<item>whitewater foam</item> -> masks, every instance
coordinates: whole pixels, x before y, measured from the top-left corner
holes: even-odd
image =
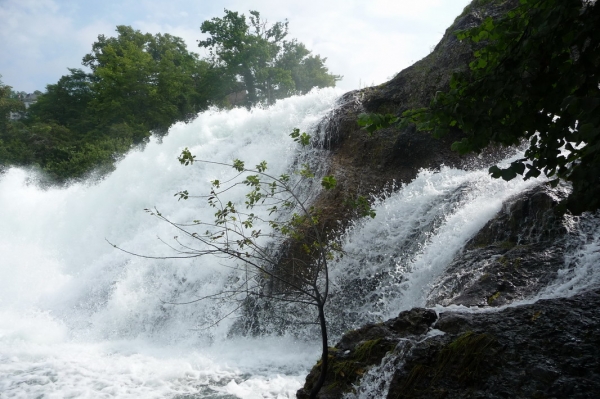
[[[219,291],[231,281],[230,271],[215,259],[150,260],[129,255],[112,248],[105,239],[127,250],[148,256],[164,256],[169,250],[157,237],[167,241],[176,234],[170,226],[146,214],[142,209],[155,207],[176,222],[212,217],[212,211],[200,200],[177,201],[173,194],[184,189],[204,195],[213,181],[232,174],[227,168],[203,164],[184,168],[176,159],[186,146],[199,158],[228,163],[237,157],[252,165],[267,159],[270,172],[277,174],[287,173],[298,154],[298,148],[288,135],[296,127],[315,135],[323,134],[314,128],[334,106],[338,93],[334,90],[321,90],[302,97],[292,97],[266,109],[218,111],[212,110],[201,114],[191,124],[175,124],[161,143],[153,138],[144,148],[133,151],[120,161],[115,172],[98,182],[73,184],[65,188],[42,188],[30,183],[37,178],[28,171],[12,168],[0,178],[0,253],[0,391],[4,397],[117,397],[122,398],[191,396],[186,397],[256,397],[256,389],[265,397],[288,397],[299,388],[302,375],[318,355],[315,346],[288,337],[235,340],[226,338],[233,319],[222,317],[230,312],[235,304],[206,302],[185,306],[166,305],[163,301],[180,302]],[[245,197],[241,194],[231,200],[243,203]],[[204,328],[221,320],[214,328]]]

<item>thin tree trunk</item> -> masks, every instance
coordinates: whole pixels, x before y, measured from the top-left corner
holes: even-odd
[[[244,71],[243,76],[244,81],[248,95],[247,96],[247,105],[250,107],[256,104],[257,100],[256,86],[254,77],[249,69]]]
[[[322,346],[322,353],[321,372],[319,378],[317,382],[313,387],[310,393],[310,399],[316,399],[318,393],[322,387],[325,381],[328,367],[328,346],[327,329],[324,311],[324,303],[319,303],[318,305],[320,328],[321,326]]]

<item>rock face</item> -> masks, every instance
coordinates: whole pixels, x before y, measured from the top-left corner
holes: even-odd
[[[568,299],[540,300],[534,304],[506,309],[499,313],[443,313],[431,327],[446,333],[415,344],[409,355],[404,358],[404,364],[394,373],[387,398],[596,398],[600,388],[600,316],[597,310],[600,303],[600,291],[582,294]]]
[[[344,336],[332,351],[330,376],[318,397],[323,398],[341,398],[343,392],[360,394],[364,387],[354,385],[370,366],[381,364],[387,348],[391,348],[388,358],[401,357],[401,363],[394,366],[390,381],[382,383],[380,392],[371,391],[368,397],[379,398],[387,392],[387,399],[406,398],[487,398],[597,398],[600,386],[600,315],[597,310],[600,305],[600,291],[583,293],[568,299],[541,300],[533,304],[506,309],[500,312],[459,313],[449,312],[437,315],[432,310],[416,309],[402,313],[397,317],[382,324],[363,327]],[[306,386],[297,393],[299,398],[305,398],[310,387]],[[309,380],[317,377],[311,374],[307,379],[307,386]]]
[[[559,201],[568,195],[566,187],[552,190],[542,185],[512,199],[505,203],[501,212],[486,225],[465,247],[449,266],[444,276],[433,284],[434,288],[429,297],[428,305],[502,306],[517,300],[533,296],[555,279],[557,271],[564,266],[564,259],[569,229],[568,217],[559,216],[556,209]]]
[[[327,135],[323,146],[331,151],[329,173],[335,175],[338,180],[338,189],[323,193],[316,201],[316,205],[325,210],[328,219],[324,220],[325,227],[336,228],[340,221],[349,220],[350,210],[339,206],[342,198],[348,198],[357,193],[362,194],[377,193],[392,182],[401,183],[411,182],[422,168],[436,169],[443,165],[467,169],[491,165],[506,156],[508,149],[492,148],[482,154],[462,156],[450,149],[452,143],[462,137],[458,129],[442,139],[435,139],[429,134],[415,131],[414,127],[404,129],[390,128],[381,130],[369,137],[357,124],[358,113],[367,112],[390,113],[398,115],[408,109],[427,106],[437,91],[446,89],[452,73],[467,69],[473,53],[472,45],[457,40],[453,32],[460,29],[466,29],[478,25],[488,16],[496,17],[502,14],[518,0],[474,0],[446,31],[443,38],[431,54],[401,72],[390,81],[378,86],[348,93],[341,98],[339,107],[323,122]]]
[[[344,335],[340,341],[334,348],[330,348],[328,378],[318,397],[325,399],[341,398],[344,393],[350,391],[357,382],[370,367],[380,363],[384,356],[398,346],[399,341],[410,338],[414,340],[428,331],[431,325],[437,318],[436,313],[432,310],[416,308],[402,313],[396,318],[380,324],[369,325]],[[297,397],[301,399],[308,398],[312,387],[319,377],[320,370],[317,364],[307,378],[305,386],[297,392]]]
[[[443,311],[438,315],[431,309],[413,309],[381,324],[367,326],[344,335],[330,354],[331,367],[320,398],[340,398],[345,394],[360,393],[379,385],[380,391],[368,393],[365,397],[419,398],[595,398],[600,389],[600,311],[600,290],[588,292],[566,299],[540,300],[532,304],[491,311],[495,307],[509,304],[515,300],[533,297],[555,279],[558,270],[565,267],[565,254],[570,242],[570,217],[557,214],[557,202],[568,194],[565,188],[550,189],[539,186],[507,201],[502,210],[473,237],[462,252],[457,255],[431,293],[428,305],[458,305],[471,306],[461,311]],[[305,397],[319,374],[315,367],[308,378],[305,387],[297,393],[299,398]],[[363,347],[372,348],[365,357]]]

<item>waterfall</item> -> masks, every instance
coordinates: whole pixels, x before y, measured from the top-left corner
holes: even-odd
[[[161,143],[154,139],[142,149],[134,150],[118,163],[117,170],[100,181],[73,184],[66,188],[39,188],[34,172],[13,168],[0,177],[0,387],[0,391],[11,397],[35,397],[46,395],[81,397],[160,398],[193,395],[185,397],[252,397],[259,391],[270,397],[294,395],[307,368],[319,355],[318,345],[283,336],[263,339],[226,338],[234,317],[220,319],[235,309],[233,304],[206,301],[186,306],[167,305],[162,302],[184,302],[222,290],[232,277],[223,259],[142,259],[114,249],[106,240],[132,252],[147,256],[171,255],[166,244],[178,233],[143,210],[155,207],[174,221],[209,220],[214,212],[202,199],[177,200],[174,193],[187,189],[193,194],[207,194],[212,179],[226,180],[233,170],[221,166],[200,164],[184,167],[176,159],[186,146],[199,158],[228,163],[237,157],[252,166],[266,159],[270,172],[277,175],[289,172],[298,155],[298,146],[288,137],[294,127],[318,136],[316,128],[325,114],[334,108],[339,93],[330,89],[284,100],[267,109],[210,111],[201,114],[191,124],[175,124]],[[244,204],[243,193],[234,193],[232,201]],[[319,159],[315,149],[311,156]]]
[[[176,159],[185,146],[199,158],[228,163],[238,157],[252,166],[265,159],[273,175],[290,172],[300,153],[288,134],[296,127],[322,139],[319,123],[335,106],[338,93],[323,89],[302,97],[289,98],[265,109],[208,110],[191,123],[174,125],[161,143],[153,139],[142,149],[134,150],[118,163],[116,171],[100,180],[73,184],[65,188],[39,188],[34,171],[12,168],[0,178],[0,393],[9,397],[170,398],[292,398],[319,355],[319,342],[311,328],[258,337],[236,337],[229,334],[237,316],[234,303],[203,301],[188,305],[171,305],[164,302],[186,302],[224,289],[235,278],[224,259],[148,259],[127,254],[112,247],[107,240],[130,252],[158,257],[170,254],[168,244],[177,231],[142,210],[154,207],[175,222],[212,218],[212,211],[202,199],[179,200],[173,194],[184,189],[193,194],[206,194],[213,179],[226,179],[232,171],[221,166],[202,164],[184,167]],[[346,257],[331,266],[332,296],[328,309],[333,341],[347,329],[385,319],[411,307],[425,305],[431,281],[440,276],[458,251],[501,207],[504,200],[541,182],[516,179],[510,182],[491,179],[486,170],[464,171],[443,167],[438,171],[422,170],[414,181],[376,200],[377,217],[358,221],[341,237]],[[556,283],[540,296],[567,295],[575,289],[600,282],[596,269],[600,233],[596,220],[582,219],[578,245],[574,245]],[[314,149],[303,155],[322,167],[326,161],[321,150]],[[233,193],[232,202],[244,203],[243,193]]]

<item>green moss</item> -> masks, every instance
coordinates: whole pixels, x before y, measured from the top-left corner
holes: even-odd
[[[491,366],[491,360],[496,353],[496,340],[488,334],[479,334],[469,331],[443,347],[432,360],[414,364],[405,378],[399,385],[397,390],[398,398],[427,397],[439,397],[444,392],[434,385],[439,379],[444,378],[448,381],[454,381],[464,388],[474,385],[481,379],[484,373],[488,373]]]
[[[500,248],[505,249],[511,249],[515,247],[516,245],[516,243],[509,241],[504,241],[497,244]]]
[[[491,305],[495,302],[494,301],[500,297],[501,293],[498,291],[497,292],[490,296],[487,300],[488,305],[492,306]]]
[[[354,358],[359,361],[366,361],[370,357],[374,347],[381,342],[381,339],[377,339],[373,340],[366,341],[361,344],[355,349],[354,354]]]
[[[493,344],[495,343],[495,339],[487,334],[478,334],[471,331],[465,333],[449,344],[439,353],[436,378],[445,373],[451,372],[463,383],[475,382],[482,370],[490,367],[480,367],[484,362],[487,356],[491,354]]]
[[[327,379],[325,390],[337,390],[341,392],[350,392],[353,388],[353,384],[371,367],[376,364],[379,364],[387,352],[395,348],[395,343],[380,338],[361,342],[355,346],[351,353],[345,354],[340,353],[340,348],[329,348]],[[321,366],[322,362],[320,359],[311,371],[312,379],[307,379],[307,386],[312,387],[318,378],[319,374],[317,371]],[[361,333],[356,330],[348,333],[352,335]]]
[[[361,363],[357,361],[353,360],[347,360],[343,361],[338,361],[332,362],[332,366],[331,368],[333,376],[333,381],[354,381],[360,376],[364,375],[364,370]]]

